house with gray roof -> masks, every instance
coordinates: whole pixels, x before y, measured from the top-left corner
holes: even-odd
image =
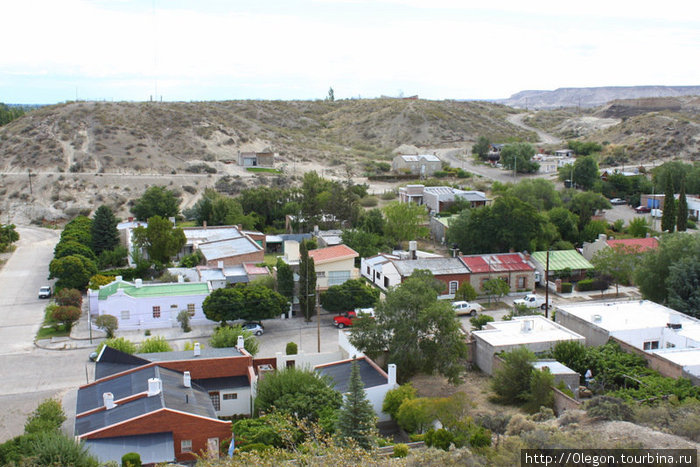
[[[486,197],[484,192],[472,190],[468,191],[446,186],[427,186],[416,184],[418,185],[409,185],[399,188],[399,202],[413,202],[420,205],[425,205],[431,214],[443,212],[458,200],[467,202],[471,208],[489,205],[492,200]]]
[[[453,299],[456,292],[460,285],[464,282],[469,282],[471,272],[467,266],[457,258],[433,257],[435,258],[428,258],[401,260],[392,260],[382,266],[382,271],[386,277],[399,279],[390,280],[388,287],[384,287],[383,284],[376,284],[385,291],[390,287],[398,285],[411,275],[415,270],[428,270],[439,280],[445,284],[445,288],[439,298],[444,299]]]
[[[392,168],[395,173],[409,173],[422,176],[430,176],[442,169],[442,162],[437,156],[430,154],[423,155],[399,155],[395,157],[392,162]]]

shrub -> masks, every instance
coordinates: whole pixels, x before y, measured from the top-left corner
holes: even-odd
[[[460,300],[469,301],[473,300],[477,297],[477,293],[473,286],[469,282],[465,281],[460,286],[457,291],[455,295],[455,300]]]
[[[61,289],[56,293],[55,298],[56,303],[60,306],[70,306],[80,308],[82,305],[82,296],[81,292],[76,289],[65,289]]]
[[[431,405],[431,401],[425,398],[416,398],[414,399],[406,399],[401,404],[396,415],[396,421],[400,427],[409,433],[420,432],[434,421],[435,417]]]
[[[92,290],[99,290],[101,285],[107,285],[114,281],[115,277],[116,276],[108,275],[96,274],[90,278],[89,285],[88,283],[88,288]]]
[[[572,283],[568,282],[562,282],[561,285],[561,292],[564,293],[569,293],[571,292],[573,287]]]
[[[169,352],[173,350],[169,343],[165,339],[163,336],[155,336],[147,339],[142,342],[139,347],[139,353],[150,353]]]
[[[437,171],[436,170],[433,174],[434,177],[439,178],[444,178],[448,176],[449,175],[448,172],[441,170]]]
[[[398,196],[398,192],[395,190],[389,190],[382,193],[381,198],[383,200],[387,201],[394,200]]]
[[[237,344],[238,336],[243,336],[245,350],[252,355],[256,355],[259,349],[259,344],[257,340],[250,331],[243,329],[241,325],[236,325],[234,326],[223,326],[216,329],[209,341],[210,347],[218,348],[235,347]]]
[[[374,207],[378,205],[378,201],[377,197],[373,196],[368,196],[359,200],[360,204],[360,205],[364,207]]]
[[[114,333],[118,328],[118,320],[115,316],[107,314],[98,316],[99,317],[95,318],[94,323],[97,327],[105,332],[108,339],[114,338]]]
[[[395,421],[400,407],[405,400],[415,399],[416,395],[416,390],[409,382],[387,392],[382,406],[382,411],[390,415]]]
[[[554,405],[554,398],[552,388],[554,381],[554,377],[546,367],[545,369],[532,371],[530,379],[530,390],[527,399],[527,403],[525,407],[529,412],[533,413],[544,408],[552,408]]]
[[[450,444],[452,444],[454,440],[454,434],[447,430],[441,428],[437,430],[430,429],[426,432],[425,437],[425,444],[429,447],[433,447],[447,451],[449,450]]]
[[[535,355],[531,351],[524,347],[520,347],[502,355],[504,361],[500,368],[494,372],[492,382],[492,388],[497,395],[500,402],[508,404],[515,404],[527,401],[530,388],[531,375],[533,371],[532,363],[535,359]]]
[[[536,423],[521,414],[515,414],[510,420],[506,429],[506,434],[510,436],[518,436],[525,432],[527,432],[535,430],[537,426]]]
[[[486,447],[491,445],[491,432],[483,427],[478,427],[472,431],[469,437],[469,445],[473,447]]]
[[[66,417],[60,402],[54,399],[47,399],[42,402],[28,418],[24,428],[25,433],[30,434],[45,432],[58,432]]]
[[[237,448],[239,452],[248,452],[255,451],[262,452],[271,449],[272,447],[268,445],[261,443],[251,443],[243,446],[239,448]]]
[[[583,419],[585,412],[578,410],[567,410],[559,417],[558,422],[559,426],[562,427],[572,424],[579,424]]]
[[[294,342],[288,342],[286,345],[286,355],[296,355],[298,352],[298,347],[296,343]]]
[[[74,306],[57,306],[52,312],[52,320],[58,323],[62,323],[66,331],[70,331],[74,323],[78,321],[80,317],[81,313],[81,309]]]
[[[541,422],[553,419],[555,416],[554,412],[550,407],[541,406],[537,412],[533,413],[530,417],[530,419],[536,422]]]
[[[108,346],[116,350],[126,353],[131,354],[135,353],[137,348],[134,343],[122,337],[117,338],[107,339],[99,344],[96,350],[98,355],[104,346]]]
[[[140,454],[135,452],[131,452],[123,455],[121,459],[121,467],[141,467],[142,463],[141,462]]]
[[[79,467],[97,467],[99,464],[97,460],[90,455],[84,443],[76,441],[73,437],[69,437],[57,432],[45,432],[37,435],[31,442],[32,465],[41,465],[50,466],[57,465]]]
[[[621,399],[609,396],[601,396],[591,399],[586,405],[586,409],[588,416],[593,417],[600,418],[604,420],[618,420],[627,421],[632,420],[633,416],[632,409]]]
[[[576,290],[581,291],[606,290],[609,286],[608,282],[601,278],[597,278],[593,279],[586,279],[579,281],[577,285]]]
[[[191,331],[190,322],[190,316],[188,311],[186,310],[182,310],[178,313],[177,318],[177,320],[179,323],[183,332],[187,333]]]
[[[481,330],[487,323],[495,321],[492,316],[482,314],[482,315],[477,316],[470,318],[470,322],[474,329],[475,330]]]
[[[400,443],[399,444],[395,444],[393,448],[393,457],[396,458],[403,458],[407,457],[409,452],[409,448],[406,444]]]

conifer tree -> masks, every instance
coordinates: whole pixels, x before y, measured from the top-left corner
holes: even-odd
[[[684,178],[681,182],[680,193],[677,208],[677,217],[676,228],[678,232],[686,231],[687,227],[688,209],[685,186],[685,182]]]
[[[309,257],[306,241],[303,241],[300,246],[299,281],[299,297],[300,311],[304,314],[306,321],[311,321],[311,316],[313,315],[316,304],[315,290],[316,286],[316,276],[314,260]]]
[[[661,222],[661,227],[662,231],[667,231],[671,234],[674,230],[676,221],[674,190],[670,176],[667,180],[664,199],[664,207]]]
[[[289,265],[280,258],[277,263],[277,291],[291,302],[293,300],[294,292],[294,285],[293,272]]]
[[[364,385],[360,376],[359,363],[353,358],[348,386],[348,391],[345,395],[338,417],[338,429],[341,436],[355,440],[362,448],[368,449],[373,445],[376,420],[376,416],[364,390]]]
[[[117,228],[117,220],[109,207],[102,205],[95,212],[91,226],[91,236],[92,238],[91,245],[95,255],[99,256],[104,251],[112,250],[119,245],[119,234]]]

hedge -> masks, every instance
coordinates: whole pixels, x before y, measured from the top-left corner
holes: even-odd
[[[561,292],[564,293],[569,293],[571,292],[573,287],[572,283],[568,282],[562,282],[561,285]]]
[[[577,291],[585,291],[602,290],[606,290],[609,286],[606,280],[600,279],[585,279],[578,282],[576,288]]]

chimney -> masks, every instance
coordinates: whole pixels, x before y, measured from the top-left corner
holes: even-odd
[[[183,385],[188,388],[191,387],[191,376],[189,371],[185,371],[183,374]]]
[[[116,276],[114,280],[117,282],[121,282],[122,280],[122,276]]]
[[[528,319],[522,321],[521,330],[522,333],[527,333],[531,331],[532,331],[533,325],[533,320]]]
[[[237,340],[237,344],[236,346],[239,350],[243,350],[245,348],[244,345],[244,337],[239,335]]]
[[[392,363],[388,365],[388,381],[387,381],[389,385],[396,385],[396,365]]]
[[[109,392],[105,392],[107,393],[103,393],[103,398],[104,406],[106,410],[109,410],[117,406],[114,402],[114,398],[113,393]]]
[[[147,393],[148,397],[155,396],[161,393],[162,389],[162,381],[158,378],[149,378],[148,381],[148,391]]]
[[[607,241],[607,235],[605,234],[599,234],[598,239],[603,242]]]
[[[128,217],[128,222],[132,222],[134,221],[134,217]]]
[[[179,274],[178,274],[177,278],[177,282],[180,283],[184,283],[184,279],[183,275]]]
[[[201,355],[201,351],[200,344],[197,342],[194,343],[194,348],[193,353],[195,357],[199,356]]]
[[[414,239],[413,241],[409,241],[409,249],[410,259],[414,259],[413,260],[417,259],[417,243]]]
[[[221,261],[217,261],[217,267],[220,269],[224,269],[224,262],[222,259]]]
[[[319,227],[318,225],[314,225],[313,234],[314,236],[318,236],[319,231]]]
[[[203,226],[203,229],[206,229],[207,227],[207,222],[205,219],[203,222],[202,228]]]
[[[142,279],[138,278],[136,280],[135,278],[134,284],[136,288],[141,288],[143,284],[142,281]]]

